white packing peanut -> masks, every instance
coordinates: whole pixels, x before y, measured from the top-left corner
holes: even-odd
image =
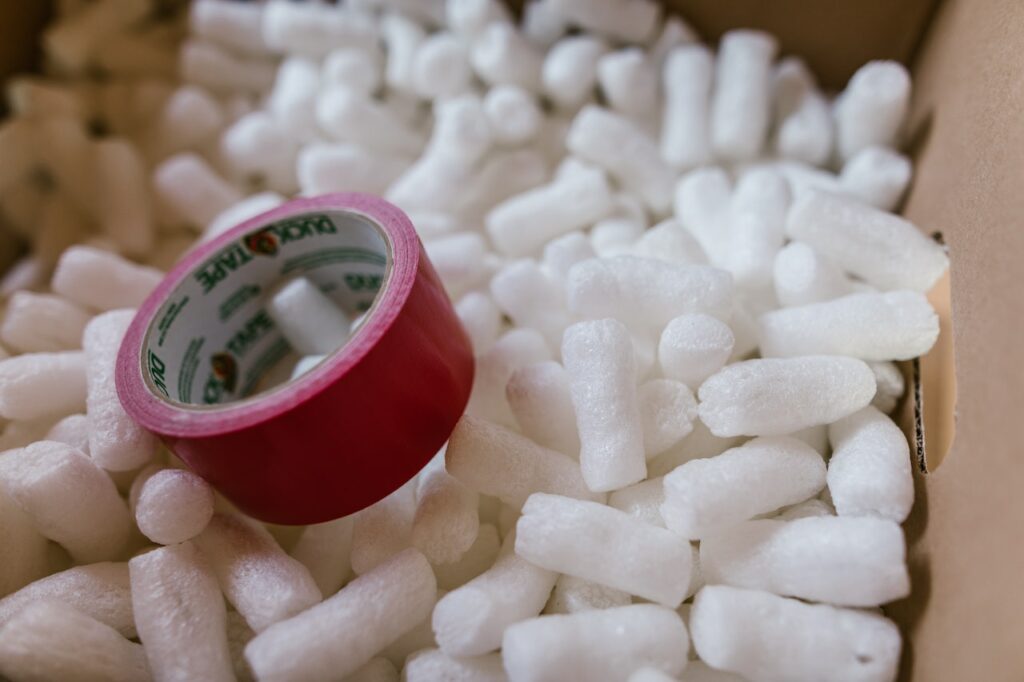
[[[552,354],[543,337],[538,331],[526,328],[512,330],[502,335],[488,351],[478,358],[473,389],[467,409],[467,413],[507,426],[513,426],[515,421],[506,397],[507,383],[513,372],[520,367],[552,359]]]
[[[644,447],[646,456],[649,460],[674,445],[690,433],[697,415],[697,403],[691,390],[683,383],[670,379],[659,378],[646,381],[637,388],[637,396],[642,422]]]
[[[53,353],[31,353],[13,357],[0,361],[0,416],[15,420],[29,420],[41,417],[60,417],[84,411],[86,392],[86,358],[84,353],[77,351],[65,351]]]
[[[262,525],[236,514],[216,513],[203,532],[193,540],[210,562],[224,595],[254,631],[261,632],[276,623],[308,609],[321,601],[321,594],[306,568],[286,554]]]
[[[736,523],[806,500],[821,491],[825,485],[826,467],[821,455],[809,446],[791,437],[761,437],[711,458],[691,460],[666,475],[664,481],[664,502],[660,508],[666,527],[693,541],[710,537]]]
[[[380,657],[372,658],[372,659],[352,673],[344,678],[344,682],[399,682],[399,673],[393,664],[387,659]]]
[[[637,239],[627,253],[644,258],[657,258],[671,263],[687,265],[694,264],[707,264],[707,257],[697,240],[673,218],[668,218],[648,229]]]
[[[228,646],[226,610],[217,580],[207,560],[192,543],[187,542],[150,551],[135,557],[129,563],[133,606],[139,637],[144,647],[150,670],[155,679],[184,682],[195,680],[228,681],[235,680]]]
[[[263,20],[263,40],[274,51],[320,58],[341,45],[372,49],[375,45],[378,37],[375,23],[371,15],[351,10],[346,7],[313,3],[293,3],[286,0],[273,0],[265,5]]]
[[[576,425],[576,415],[571,396],[569,375],[563,366],[552,360],[522,367],[513,372],[507,384],[506,394],[510,407],[523,434],[540,445],[576,458],[580,450],[580,440]]]
[[[533,94],[515,85],[503,85],[490,89],[484,99],[484,107],[496,141],[500,144],[511,145],[523,144],[533,139],[540,130],[543,114]]]
[[[909,449],[906,439],[899,427],[874,407],[870,406],[829,426],[829,439],[833,450],[828,469],[828,487],[837,513],[842,516],[876,516],[902,523],[907,517],[913,504],[914,492]]]
[[[817,89],[813,76],[802,60],[796,57],[787,57],[776,66],[773,76],[775,126],[773,145],[776,153],[780,156],[817,166],[825,165],[829,160],[832,152],[834,135],[831,110],[828,101]]]
[[[923,355],[934,345],[939,333],[939,318],[925,296],[916,291],[901,290],[882,293],[857,293],[827,301],[766,312],[760,319],[760,348],[763,357],[785,357],[809,355],[845,355],[868,360],[906,360]]]
[[[153,187],[158,198],[195,229],[201,230],[226,209],[242,200],[240,191],[223,178],[198,154],[186,152],[168,158],[153,170]]]
[[[490,296],[481,292],[474,291],[468,293],[456,302],[455,310],[463,326],[470,338],[475,354],[479,356],[489,350],[497,340],[501,329],[501,312]]]
[[[589,161],[603,168],[620,182],[624,188],[642,198],[649,209],[659,215],[667,212],[672,204],[675,175],[660,156],[656,143],[645,131],[628,119],[597,106],[587,105],[576,116],[569,131],[566,143],[568,150],[584,160]]]
[[[175,545],[191,539],[203,531],[214,514],[214,492],[205,481],[190,471],[179,469],[165,469],[154,474],[147,479],[141,489],[134,507],[134,515],[140,531],[153,542],[164,545]]]
[[[272,115],[264,111],[257,111],[243,115],[225,130],[221,137],[219,147],[220,157],[234,177],[244,184],[250,184],[286,194],[294,193],[298,188],[295,166],[298,149],[298,145]]]
[[[302,148],[297,158],[297,177],[303,194],[313,196],[325,193],[341,191],[352,191],[382,194],[406,169],[408,162],[403,158],[378,152],[371,152],[355,144],[350,143],[334,144],[314,143]]]
[[[224,111],[218,101],[204,89],[194,85],[183,85],[174,91],[144,133],[142,147],[149,160],[161,160],[169,155],[190,149],[198,149],[216,136],[227,122]]]
[[[567,287],[569,309],[573,313],[588,319],[611,317],[628,322],[631,327],[658,332],[674,318],[687,313],[705,313],[723,320],[729,320],[732,307],[732,277],[725,270],[701,265],[678,265],[655,259],[623,255],[610,258],[595,259],[579,263],[570,270]]]
[[[378,656],[386,659],[393,663],[400,670],[411,654],[426,648],[436,647],[437,643],[434,636],[431,624],[431,614],[428,614],[414,626],[408,630],[391,644],[381,650]],[[448,591],[439,586],[437,592],[437,599],[442,598]],[[438,573],[437,566],[434,574]]]
[[[354,518],[350,559],[352,568],[356,575],[362,575],[407,548],[411,546],[411,531],[416,509],[415,500],[415,480],[411,480],[403,486],[375,504],[360,511]]]
[[[730,251],[727,261],[727,267],[733,275],[737,288],[744,289],[748,296],[770,296],[775,256],[785,241],[785,222],[791,196],[789,186],[783,175],[773,168],[764,166],[750,169],[743,174],[737,184],[731,201],[729,225],[730,235]]]
[[[564,18],[551,0],[534,0],[523,6],[521,26],[522,33],[533,43],[543,48],[549,48],[558,40],[566,34],[567,28]]]
[[[567,614],[590,610],[603,609],[628,605],[632,603],[632,598],[628,593],[580,578],[562,573],[558,578],[544,611],[545,614]]]
[[[494,22],[509,21],[511,17],[508,8],[498,0],[446,0],[445,5],[445,16],[446,24],[451,31],[470,39],[476,36],[489,25]]]
[[[474,168],[492,146],[493,136],[480,98],[473,93],[438,101],[434,107],[435,124],[425,153],[415,162],[388,189],[387,198],[407,210],[452,211],[464,204],[478,189],[466,196],[466,187],[473,183]]]
[[[604,499],[591,491],[585,486],[577,462],[567,455],[539,446],[523,436],[485,420],[466,415],[460,421],[451,436],[445,457],[447,471],[471,489],[497,497],[507,504],[519,508],[533,492],[546,492],[589,500]]]
[[[40,533],[63,546],[77,563],[86,563],[107,560],[119,555],[129,539],[130,523],[127,507],[107,474],[82,453],[65,444],[51,441],[40,441],[23,448],[6,452],[0,459],[0,483],[15,501],[32,519]]]
[[[373,95],[380,87],[383,80],[383,59],[379,52],[350,47],[333,50],[323,62],[323,73],[322,82],[324,87],[346,89],[368,96]],[[320,86],[320,79],[318,74],[315,88],[310,93],[309,88],[315,83],[307,77],[304,91],[313,97],[308,102],[313,102]],[[315,125],[315,115],[312,123]],[[311,113],[307,109],[305,114]],[[315,133],[315,129],[309,132]]]
[[[474,543],[459,561],[449,564],[438,564],[433,567],[436,575],[439,588],[448,590],[457,588],[481,574],[493,564],[499,553],[501,545],[497,527],[492,524],[486,523],[480,525],[479,533]]]
[[[596,257],[596,253],[586,235],[579,231],[574,231],[550,241],[544,248],[542,255],[542,263],[544,267],[551,275],[564,282],[573,265]]]
[[[454,562],[461,558],[472,545],[479,533],[478,494],[447,473],[442,466],[436,466],[421,473],[418,480],[416,495],[416,509],[412,524],[411,537],[412,546],[416,547],[434,564]]]
[[[589,168],[513,197],[494,207],[486,217],[487,232],[498,250],[508,256],[523,256],[535,253],[553,239],[590,225],[608,214],[612,209],[609,184],[604,172],[596,168]]]
[[[563,331],[572,322],[566,307],[564,290],[560,283],[544,271],[534,259],[524,259],[509,262],[491,278],[490,289],[493,298],[501,310],[510,317],[517,326],[535,329],[543,335],[548,345],[556,348],[560,345]]]
[[[410,656],[407,660],[403,673],[405,682],[434,682],[438,680],[456,680],[460,682],[507,682],[508,678],[503,668],[501,656],[496,654],[467,658],[450,657],[437,649],[425,649]]]
[[[468,185],[453,203],[453,208],[468,220],[482,224],[491,208],[512,197],[543,184],[548,178],[547,162],[542,154],[535,147],[503,151],[499,150],[492,153],[485,158],[469,180]]]
[[[511,85],[518,86],[530,92],[539,92],[541,84],[541,74],[543,62],[543,55],[512,26],[502,21],[495,21],[486,27],[473,42],[469,58],[475,72],[488,86]]]
[[[565,368],[569,375],[570,389],[581,445],[580,466],[586,486],[596,492],[609,491],[635,483],[646,477],[643,425],[635,383],[636,370],[632,344],[627,328],[613,318],[578,323],[568,328],[563,338],[562,353]]]
[[[694,29],[683,19],[677,15],[665,15],[659,32],[655,40],[650,44],[648,49],[650,57],[655,64],[662,66],[673,49],[682,46],[701,42],[700,38]]]
[[[541,76],[544,94],[558,107],[568,112],[573,112],[593,97],[597,81],[597,66],[599,59],[610,50],[606,43],[592,36],[584,35],[567,36],[553,45],[544,59]]]
[[[634,47],[612,52],[603,56],[598,62],[597,68],[598,84],[606,100],[612,109],[632,119],[644,128],[656,126],[658,105],[660,104],[660,88],[658,72],[643,50]]]
[[[885,290],[906,288],[924,292],[930,288],[948,267],[948,259],[942,246],[926,236],[910,222],[898,216],[884,212],[854,199],[824,192],[812,190],[797,196],[790,211],[787,222],[787,234],[790,238],[804,242],[848,272],[863,279],[869,284]]]
[[[143,647],[126,639],[116,631],[61,601],[45,598],[27,606],[12,618],[0,631],[0,674],[10,679],[23,680],[108,680],[112,682],[145,682],[151,679]]]
[[[839,176],[839,183],[843,191],[873,206],[886,211],[894,211],[912,178],[912,164],[907,157],[886,147],[871,146],[860,150],[845,163]]]
[[[199,243],[208,241],[248,220],[279,206],[285,201],[284,197],[274,192],[262,192],[249,196],[234,204],[217,215],[206,227],[199,239]]]
[[[49,575],[23,587],[0,600],[0,628],[30,604],[45,599],[55,599],[66,603],[78,611],[112,628],[128,638],[136,637],[129,578],[128,564],[124,562],[101,562],[74,567]]]
[[[608,499],[608,505],[625,512],[634,518],[656,526],[666,526],[660,508],[665,499],[664,484],[664,476],[656,476],[612,492]]]
[[[349,339],[351,322],[348,318],[328,296],[321,291],[318,285],[305,277],[299,277],[289,281],[272,293],[266,304],[266,311],[294,350],[302,355],[327,355],[339,349]]]
[[[783,510],[772,518],[781,521],[791,521],[807,517],[836,516],[835,511],[829,503],[818,498],[812,498],[801,503],[789,507]]]
[[[83,414],[74,414],[57,421],[45,435],[44,440],[51,440],[67,444],[81,451],[85,454],[89,454],[88,434],[89,430],[89,418]]]
[[[833,262],[817,253],[813,248],[800,241],[791,241],[776,254],[773,266],[773,280],[775,293],[780,304],[785,307],[804,305],[838,298],[853,293],[853,283]]]
[[[548,600],[558,574],[532,564],[511,551],[515,542],[513,533],[505,541],[505,548],[493,566],[477,577],[442,597],[433,611],[432,625],[440,649],[450,657],[468,657],[482,655],[496,650],[501,647],[503,635],[507,628],[517,622],[539,615]]]
[[[648,666],[654,667],[672,676],[678,675],[686,665],[689,639],[685,625],[679,615],[673,610],[653,604],[634,604],[601,610],[592,610],[566,615],[548,615],[515,624],[506,631],[502,649],[502,658],[510,679],[520,682],[557,682],[569,679],[606,679],[625,680],[635,670]]]
[[[320,680],[329,677],[342,677],[353,672],[429,614],[435,603],[437,587],[430,565],[424,556],[414,549],[408,549],[393,557],[370,572],[354,580],[329,599],[259,633],[245,648],[246,658],[258,679]]]
[[[86,404],[89,423],[89,454],[99,466],[112,471],[128,471],[141,467],[154,456],[157,445],[156,438],[132,420],[126,413],[118,396],[115,383],[117,356],[124,336],[135,314],[135,310],[115,310],[96,316],[85,328],[83,340],[86,362],[87,394]]]
[[[703,313],[692,313],[673,318],[665,327],[660,336],[658,347],[658,361],[666,377],[680,381],[695,390],[709,377],[721,369],[731,355],[735,344],[735,337],[729,326],[717,318]]]
[[[82,333],[91,315],[78,305],[59,296],[48,294],[40,294],[27,291],[16,291],[8,300],[0,330],[0,338],[7,347],[23,353],[40,352],[53,352],[81,348]]]
[[[453,297],[474,288],[486,280],[488,272],[484,257],[487,250],[486,243],[482,235],[474,232],[461,232],[426,240],[424,247],[430,260],[445,286]]]
[[[833,356],[808,356],[796,358],[755,359],[729,365],[707,379],[700,387],[698,412],[701,419],[716,436],[723,437],[738,435],[784,435],[813,425],[833,422],[857,411],[870,403],[876,390],[874,375],[864,362],[853,358]]]
[[[30,597],[21,600],[18,596],[26,586],[39,585],[42,579],[53,571],[52,547],[47,538],[38,532],[31,517],[22,510],[15,499],[0,486],[0,542],[5,547],[17,548],[16,552],[5,552],[5,559],[0,565],[0,594],[7,597],[0,600],[0,625],[24,603],[32,601]],[[6,432],[3,440],[9,440]],[[30,588],[26,593],[33,593]]]
[[[662,87],[664,91],[664,105],[660,144],[660,152],[663,159],[675,169],[687,169],[702,165],[711,159],[710,138],[710,114],[709,105],[713,74],[713,57],[706,47],[698,45],[687,45],[672,49],[665,60],[662,76]]]
[[[690,545],[685,539],[670,531],[641,521],[619,510],[598,503],[542,493],[531,495],[516,526],[515,553],[530,562],[547,569],[576,576],[674,608],[684,600],[690,579],[692,559]]]
[[[419,133],[411,128],[386,106],[360,93],[336,87],[321,92],[316,105],[317,120],[322,129],[335,140],[356,143],[372,151],[398,155],[417,154],[422,147],[423,140]]]
[[[895,679],[900,657],[900,634],[896,626],[883,616],[863,611],[811,604],[758,591],[717,585],[705,587],[696,597],[690,619],[690,628],[695,649],[702,659],[715,668],[739,673],[746,679],[757,679],[769,682],[810,682],[830,678],[879,682]]]
[[[904,395],[905,385],[903,375],[899,367],[891,362],[868,362],[869,366],[875,374],[877,387],[876,394],[871,404],[885,414],[891,414],[900,398]]]
[[[776,38],[766,33],[752,30],[734,30],[726,33],[720,41],[711,106],[711,135],[713,148],[717,155],[725,159],[735,161],[749,160],[758,156],[764,146],[771,116],[771,66],[777,50]]]
[[[451,33],[440,32],[430,36],[418,45],[413,61],[411,78],[413,89],[419,96],[428,99],[451,97],[461,94],[471,87],[473,75],[469,61],[469,55],[463,41]]]
[[[851,159],[858,151],[873,145],[894,146],[908,110],[911,84],[909,74],[904,66],[894,61],[872,61],[860,67],[850,80],[845,90],[839,95],[833,109],[836,123],[837,145],[840,158],[844,161]]]
[[[726,584],[753,589],[761,589],[781,595],[848,606],[875,606],[908,596],[910,589],[903,532],[897,523],[887,519],[863,517],[819,516],[786,521],[768,519],[745,521],[707,536],[701,542],[700,559],[703,576],[708,584]]]
[[[308,569],[321,592],[326,598],[337,592],[352,574],[350,560],[354,518],[349,516],[318,524],[311,524],[304,529],[292,550],[291,555]]]
[[[709,263],[722,266],[727,263],[731,246],[727,221],[729,214],[732,189],[730,177],[722,167],[702,167],[691,171],[682,176],[676,185],[674,197],[674,214],[679,223],[697,240],[707,257]]]
[[[191,4],[189,17],[191,33],[207,40],[213,41],[238,52],[257,55],[266,53],[268,48],[263,39],[262,28],[264,4],[240,3],[227,0],[197,0]]]
[[[642,236],[646,229],[645,221],[638,220],[626,217],[619,217],[614,214],[598,222],[592,226],[589,235],[590,242],[597,254],[604,258],[630,253],[634,245]]]
[[[419,46],[426,38],[426,33],[421,25],[399,13],[388,13],[380,21],[380,33],[386,47],[387,61],[385,72],[386,85],[401,91],[413,92],[413,71],[415,64],[415,57]]]

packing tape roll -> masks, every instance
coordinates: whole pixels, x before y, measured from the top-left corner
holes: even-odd
[[[473,379],[473,354],[470,342],[406,214],[380,198],[359,194],[336,194],[295,200],[245,222],[196,249],[175,266],[139,310],[122,343],[117,362],[117,391],[126,411],[241,510],[263,521],[286,524],[318,523],[352,513],[383,498],[413,477],[444,444],[466,406]],[[309,278],[351,315],[367,312],[348,342],[303,376],[263,391],[260,386],[291,349],[263,308],[264,297],[278,282],[300,275]]]

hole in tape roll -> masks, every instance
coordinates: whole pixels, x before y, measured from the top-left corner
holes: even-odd
[[[324,326],[324,313],[345,321],[347,334],[338,337],[337,347],[321,349],[320,356],[337,350],[356,332],[360,320],[369,313],[379,293],[387,285],[391,248],[383,229],[367,216],[342,210],[310,211],[290,216],[251,230],[209,255],[178,285],[154,316],[142,345],[142,374],[151,393],[180,406],[213,406],[239,401],[273,389],[286,382],[296,369],[307,371],[317,364],[317,358],[303,345],[303,336],[311,338]],[[293,307],[314,304],[306,311],[311,328],[301,329],[303,311]],[[319,311],[309,320],[309,310]]]

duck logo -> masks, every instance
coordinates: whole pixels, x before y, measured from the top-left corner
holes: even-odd
[[[230,353],[223,352],[212,355],[211,360],[213,375],[223,386],[226,391],[233,392],[236,386],[237,372],[237,364],[234,358]]]
[[[273,256],[277,254],[279,246],[278,237],[268,228],[247,235],[244,239],[245,245],[250,252],[262,255]]]

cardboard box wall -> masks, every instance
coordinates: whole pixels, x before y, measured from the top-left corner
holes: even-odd
[[[929,233],[940,232],[952,257],[950,278],[933,293],[933,300],[944,315],[942,343],[920,363],[918,394],[905,402],[901,417],[925,475],[916,465],[917,503],[907,526],[913,582],[913,596],[885,608],[907,635],[900,679],[919,682],[1024,681],[1024,439],[1016,427],[1024,424],[1024,194],[1024,0],[668,0],[665,4],[682,15],[709,40],[731,27],[761,27],[779,36],[784,53],[803,55],[827,87],[840,88],[857,66],[870,59],[893,58],[908,64],[914,72],[914,97],[907,138],[916,162],[916,177],[904,213]],[[24,69],[37,53],[38,31],[46,15],[46,4],[35,0],[0,0],[0,78]],[[0,268],[4,250],[12,254],[13,243],[0,237]]]

